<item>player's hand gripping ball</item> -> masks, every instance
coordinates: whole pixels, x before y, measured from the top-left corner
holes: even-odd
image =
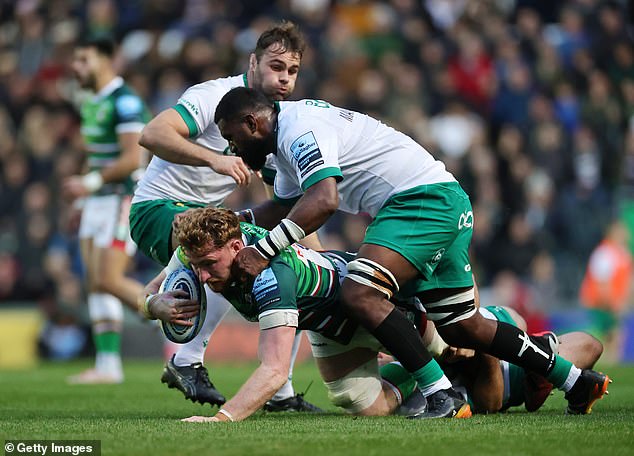
[[[169,273],[162,283],[159,290],[160,293],[176,290],[183,290],[189,294],[189,299],[200,302],[200,309],[198,314],[187,320],[194,324],[191,326],[187,326],[161,321],[161,327],[166,337],[171,341],[179,344],[183,344],[192,340],[199,332],[204,322],[207,308],[206,294],[203,287],[195,273],[191,269],[185,268],[179,268]]]

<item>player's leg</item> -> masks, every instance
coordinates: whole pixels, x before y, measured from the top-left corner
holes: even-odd
[[[595,364],[601,356],[603,352],[603,346],[600,341],[588,333],[577,331],[563,334],[558,336],[559,342],[559,354],[572,362],[577,366],[583,369],[589,369],[593,368]]]
[[[118,205],[116,197],[93,197],[87,199],[82,216],[79,233],[80,237],[80,243],[87,281],[88,306],[96,352],[96,359],[95,368],[68,378],[69,383],[120,383],[123,379],[120,353],[123,310],[120,301],[115,297],[100,290],[98,286],[98,282],[104,249],[111,244],[114,233],[114,228],[118,213]]]
[[[556,387],[564,391],[569,402],[568,413],[589,413],[593,403],[604,395],[610,380],[606,375],[589,370],[582,370],[569,361],[552,350],[549,335],[540,336],[530,335],[515,326],[505,322],[487,319],[478,312],[464,319],[456,321],[440,322],[436,321],[438,331],[447,342],[452,345],[474,348],[543,376]],[[442,311],[453,297],[439,294],[428,293],[420,297],[426,305],[437,313]],[[454,290],[454,296],[460,295],[465,290]]]
[[[358,328],[351,341],[345,345],[340,344],[317,333],[310,331],[306,332],[321,376],[328,391],[328,395],[331,402],[351,414],[369,416],[385,416],[393,413],[402,402],[403,396],[396,387],[383,381],[379,372],[377,357],[378,350],[380,343],[362,328]],[[410,384],[408,389],[404,387],[406,400],[415,388],[415,383],[409,374],[405,372]],[[424,411],[427,403],[422,403],[422,409],[417,412]]]
[[[371,244],[363,244],[356,260],[348,264],[348,275],[343,283],[342,296],[350,314],[362,324],[391,354],[395,356],[417,381],[418,387],[430,403],[429,416],[454,416],[465,404],[461,400],[448,394],[451,384],[438,364],[428,352],[416,328],[387,298],[397,291],[399,283],[404,283],[417,275],[417,271],[407,260],[388,248]],[[432,396],[439,398],[432,401]]]
[[[451,384],[438,364],[427,351],[419,334],[411,322],[388,301],[403,285],[421,278],[430,280],[436,263],[446,248],[455,239],[458,223],[447,215],[455,204],[446,197],[455,197],[455,192],[446,193],[440,190],[434,195],[422,187],[395,196],[381,209],[368,229],[356,259],[348,264],[348,274],[342,285],[342,297],[348,312],[382,343],[385,348],[413,375],[424,395],[429,397],[437,393],[442,399],[436,404],[448,413],[454,413],[451,409],[460,408],[461,404],[445,393],[451,389]],[[430,401],[430,408],[435,407],[436,401]],[[403,290],[405,297],[413,294]]]

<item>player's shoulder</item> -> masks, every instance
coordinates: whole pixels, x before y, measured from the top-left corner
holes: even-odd
[[[183,95],[197,93],[209,95],[214,95],[218,97],[222,97],[228,91],[235,87],[242,87],[245,85],[244,80],[245,75],[238,75],[208,80],[191,86],[190,86]]]
[[[140,96],[129,86],[125,83],[124,83],[112,92],[111,96],[118,112],[125,114],[142,112],[144,108],[144,103]]]

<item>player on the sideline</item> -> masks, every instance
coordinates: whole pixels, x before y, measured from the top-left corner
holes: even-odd
[[[399,289],[404,296],[418,296],[442,337],[453,346],[473,348],[540,374],[566,393],[569,413],[587,414],[591,404],[605,393],[610,380],[606,375],[587,369],[582,370],[552,351],[544,337],[532,336],[510,324],[486,319],[479,314],[468,250],[472,234],[473,214],[469,198],[452,175],[421,146],[407,136],[366,115],[340,108],[319,100],[272,103],[258,91],[247,88],[235,88],[226,94],[217,106],[215,121],[235,152],[254,170],[261,169],[268,154],[275,154],[277,167],[274,189],[276,199],[252,209],[258,224],[272,229],[267,237],[238,254],[234,265],[247,276],[256,276],[280,250],[317,229],[338,209],[353,213],[366,212],[374,218],[367,230],[356,259],[348,265],[349,272],[342,288],[343,301],[348,311],[401,362],[420,385],[443,374],[435,364],[412,324],[389,300]],[[430,406],[441,408],[454,401],[448,393],[438,392],[430,401]]]
[[[120,353],[123,312],[121,301],[136,310],[137,295],[143,291],[143,285],[125,276],[125,269],[137,249],[129,235],[128,213],[134,182],[131,176],[142,164],[143,151],[138,142],[141,130],[151,115],[141,99],[117,74],[113,64],[115,46],[112,40],[105,38],[95,38],[84,42],[76,47],[72,63],[73,72],[81,87],[93,91],[94,95],[81,104],[81,130],[87,154],[88,174],[72,176],[63,182],[63,193],[71,200],[84,199],[79,232],[81,253],[86,272],[89,311],[96,350],[96,367],[69,378],[70,383],[121,383],[123,378]]]
[[[228,144],[221,135],[213,119],[217,103],[227,91],[235,87],[254,87],[260,89],[272,100],[283,100],[290,96],[294,88],[305,46],[303,37],[296,26],[288,21],[267,29],[259,38],[256,47],[249,59],[249,68],[245,74],[208,81],[190,87],[179,99],[176,105],[158,114],[143,130],[140,143],[155,154],[135,192],[130,213],[131,234],[143,252],[165,267],[178,244],[173,228],[178,222],[179,215],[191,208],[220,205],[238,185],[247,185],[251,179],[251,172],[240,158],[227,154]],[[161,380],[169,386],[178,388],[192,401],[221,405],[226,400],[210,381],[203,360],[207,343],[211,335],[230,307],[224,298],[206,288],[209,310],[200,333],[190,342],[182,345],[165,367]],[[289,380],[266,406],[269,411],[318,411],[300,395],[295,394],[289,371]],[[264,181],[272,184],[273,169],[268,168],[263,171]],[[293,352],[293,360],[299,347],[300,337],[298,333]],[[145,295],[157,292],[157,288],[148,288]]]
[[[296,243],[287,248],[252,282],[244,283],[236,281],[231,271],[232,261],[240,250],[264,238],[269,232],[251,224],[239,223],[238,217],[229,210],[209,207],[196,209],[184,214],[177,230],[181,246],[164,272],[154,280],[161,280],[170,271],[183,266],[192,267],[200,279],[215,291],[223,294],[246,319],[259,322],[260,332],[258,353],[261,363],[239,391],[214,417],[192,417],[184,421],[234,421],[243,420],[259,409],[285,380],[295,333],[298,328],[307,330],[314,356],[332,402],[350,413],[362,415],[391,415],[414,389],[412,381],[408,387],[395,387],[382,381],[376,357],[382,345],[344,312],[339,300],[340,284],[347,272],[346,265],[355,255],[341,252],[316,252]],[[422,418],[436,418],[444,416],[428,410],[424,401],[417,410],[410,410],[410,414]],[[466,401],[457,400],[459,406],[450,417],[467,418],[472,414]],[[153,314],[155,309],[164,305],[162,301],[170,293],[165,293],[149,299],[147,312]],[[444,376],[426,387],[431,392],[446,388],[448,381]]]

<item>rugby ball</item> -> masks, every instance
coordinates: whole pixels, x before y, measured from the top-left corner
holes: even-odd
[[[187,326],[161,321],[161,327],[166,337],[171,341],[179,344],[183,344],[192,340],[199,332],[204,322],[206,314],[207,306],[206,294],[203,286],[194,272],[190,269],[182,267],[175,270],[168,274],[160,286],[159,292],[166,292],[176,290],[182,290],[188,293],[191,299],[198,301],[200,304],[200,309],[199,314],[187,320],[192,322],[194,326]]]

